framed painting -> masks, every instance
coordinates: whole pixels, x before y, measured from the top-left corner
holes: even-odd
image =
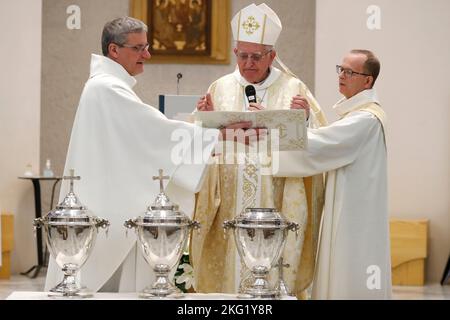
[[[196,64],[230,64],[230,46],[229,42],[230,32],[230,0],[130,0],[130,16],[144,21],[149,26],[148,39],[152,56],[148,63]]]

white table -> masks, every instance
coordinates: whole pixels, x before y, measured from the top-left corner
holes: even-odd
[[[15,291],[6,298],[6,300],[61,300],[61,298],[52,298],[48,296],[48,292],[39,292],[19,291]],[[137,293],[104,293],[98,292],[93,295],[93,297],[84,299],[82,300],[148,300],[139,297]],[[196,293],[194,294],[190,293],[185,295],[180,299],[173,299],[176,300],[239,300],[236,295],[230,294],[219,294],[221,293],[203,294]],[[296,297],[286,297],[281,300],[297,300]],[[244,299],[243,301],[248,301],[250,300]]]

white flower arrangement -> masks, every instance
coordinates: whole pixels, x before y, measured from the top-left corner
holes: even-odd
[[[192,266],[188,263],[183,263],[178,266],[178,270],[183,269],[182,273],[175,276],[175,280],[176,284],[181,285],[185,284],[184,285],[184,291],[186,291],[192,288],[194,280],[194,270]]]

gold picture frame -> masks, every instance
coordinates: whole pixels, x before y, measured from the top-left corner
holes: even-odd
[[[152,30],[152,23],[150,15],[154,6],[154,1],[160,2],[162,0],[130,0],[130,16],[145,22],[149,27],[149,35],[150,50],[152,57],[147,63],[186,64],[230,64],[230,0],[204,0],[209,2],[208,10],[206,11],[208,24],[204,32],[208,39],[208,45],[206,49],[197,53],[185,50],[179,50],[179,52],[173,52],[161,53],[153,49],[154,44]],[[184,3],[192,0],[166,0],[175,4],[179,2]]]

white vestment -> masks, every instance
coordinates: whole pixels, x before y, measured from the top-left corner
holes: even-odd
[[[308,130],[308,149],[302,152],[280,152],[280,171],[276,176],[307,176],[321,172],[328,172],[323,219],[321,227],[318,261],[313,288],[313,299],[389,299],[391,295],[391,274],[387,192],[387,157],[382,116],[375,116],[373,112],[364,110],[371,107],[379,108],[375,92],[371,89],[362,92],[347,100],[343,99],[334,108],[342,118],[328,127]]]
[[[90,77],[84,88],[77,111],[73,127],[64,171],[67,176],[69,169],[75,169],[75,174],[81,176],[81,180],[75,182],[75,192],[83,204],[97,216],[109,220],[110,224],[108,235],[100,229],[92,252],[79,274],[81,283],[96,292],[113,276],[126,284],[118,286],[118,291],[133,291],[140,290],[149,285],[151,270],[141,257],[140,247],[136,250],[136,235],[131,231],[127,237],[124,221],[143,215],[149,205],[153,203],[159,191],[159,182],[152,179],[161,168],[171,178],[165,191],[173,202],[180,205],[181,210],[192,218],[195,200],[195,193],[200,189],[206,166],[205,162],[190,165],[192,156],[187,148],[180,148],[181,136],[188,137],[187,145],[197,147],[194,151],[197,160],[202,158],[208,160],[216,143],[218,130],[206,130],[188,123],[168,119],[156,109],[143,103],[132,89],[136,81],[121,65],[106,57],[96,55],[92,55]],[[46,292],[62,280],[62,274],[54,259],[50,259],[45,288]],[[68,190],[66,181],[61,189],[60,200],[65,196]],[[118,270],[122,270],[121,274],[114,273]],[[202,138],[211,140],[205,143]],[[178,134],[177,138],[171,135]]]

